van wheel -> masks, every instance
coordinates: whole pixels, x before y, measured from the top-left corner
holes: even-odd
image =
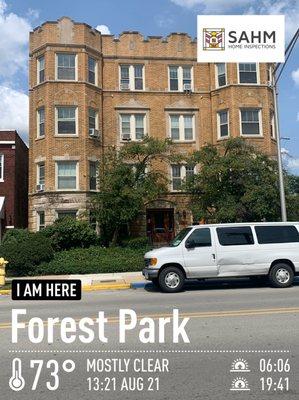
[[[159,285],[162,291],[172,293],[181,291],[183,287],[185,280],[184,274],[183,273],[179,268],[170,266],[170,267],[165,268],[159,275]]]
[[[287,264],[283,263],[276,263],[271,269],[269,273],[269,279],[272,286],[277,287],[288,287],[292,285],[294,277],[294,273],[292,268]]]

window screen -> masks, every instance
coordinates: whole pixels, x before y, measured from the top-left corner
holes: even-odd
[[[245,245],[250,245],[254,244],[254,242],[252,232],[250,227],[229,227],[225,228],[218,228],[216,229],[219,241],[219,242],[222,246]]]
[[[277,243],[284,243],[299,242],[299,235],[298,231],[296,227],[292,225],[288,226],[256,226],[255,229],[258,239],[258,243],[262,244]]]

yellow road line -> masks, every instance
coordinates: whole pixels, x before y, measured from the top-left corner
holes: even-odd
[[[299,307],[291,307],[287,308],[276,308],[264,309],[234,310],[205,312],[183,313],[179,314],[180,318],[188,317],[192,319],[193,318],[198,318],[229,317],[248,316],[271,315],[280,314],[299,313]],[[148,314],[144,315],[139,315],[137,319],[140,320],[144,317],[149,317],[155,319],[163,317],[172,317],[174,314]],[[120,320],[118,316],[112,316],[108,318],[108,323],[116,323]],[[0,323],[0,329],[6,329],[11,328],[11,323],[7,322],[8,323]],[[43,321],[45,326],[47,326],[47,321]],[[76,322],[80,321],[80,318],[75,319]],[[95,321],[97,317],[93,317],[93,321]],[[28,325],[28,322],[25,322],[25,325]],[[56,326],[61,324],[57,323]]]

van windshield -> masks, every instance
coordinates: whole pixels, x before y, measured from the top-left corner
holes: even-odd
[[[170,247],[175,247],[179,245],[186,236],[192,229],[193,228],[184,228],[183,230],[179,232],[176,236],[169,244]]]

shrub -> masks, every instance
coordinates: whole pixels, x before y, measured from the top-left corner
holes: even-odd
[[[73,218],[62,218],[64,219],[57,220],[54,224],[47,227],[42,231],[42,234],[50,239],[53,247],[55,251],[58,251],[76,248],[76,247],[85,248],[98,243],[98,238],[95,232],[89,224],[88,222],[84,221],[77,220]]]
[[[35,234],[32,234],[19,238],[18,241],[8,240],[0,246],[0,256],[5,258],[9,262],[7,265],[7,271],[9,275],[14,275],[18,276],[25,275],[33,275],[35,270],[34,268],[42,262],[48,262],[53,258],[54,252],[50,240],[39,233]]]
[[[147,237],[136,237],[138,238],[134,238],[124,241],[123,244],[126,248],[127,247],[131,249],[143,249],[149,246],[149,241]]]
[[[4,235],[2,243],[16,243],[27,238],[33,234],[26,229],[10,229]]]
[[[55,254],[54,259],[47,263],[43,263],[35,268],[35,273],[40,275],[55,274],[77,274],[100,273],[125,272],[136,271],[142,270],[144,263],[143,257],[145,251],[140,249],[139,250],[126,248],[116,247],[105,248],[94,246],[87,249],[75,249],[59,252]]]

